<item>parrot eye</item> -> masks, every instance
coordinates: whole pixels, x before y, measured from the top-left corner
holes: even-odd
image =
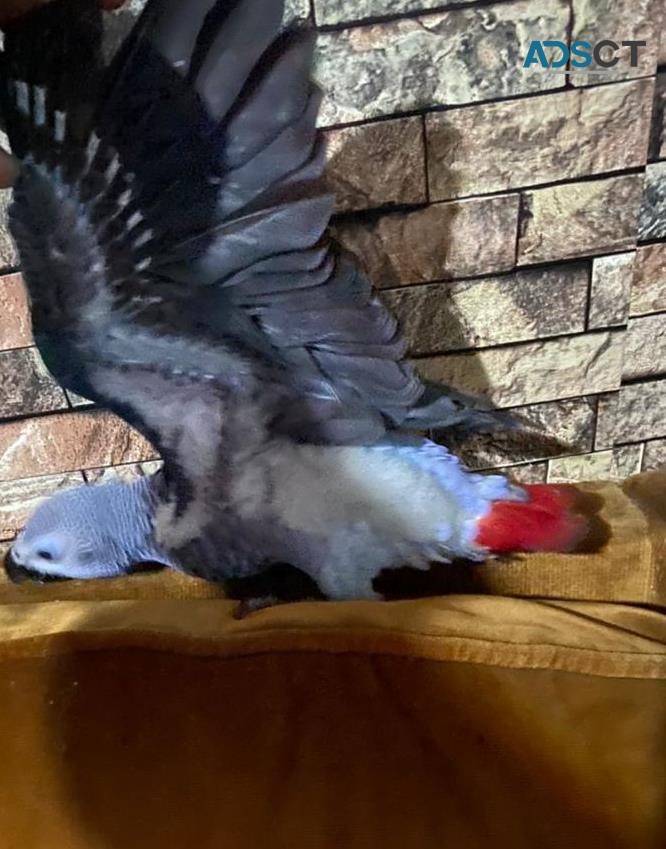
[[[41,539],[35,549],[35,554],[38,559],[42,561],[49,562],[57,561],[61,559],[63,554],[62,546],[58,541],[49,539]]]

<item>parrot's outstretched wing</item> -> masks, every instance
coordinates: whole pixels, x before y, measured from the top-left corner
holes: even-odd
[[[1,60],[3,118],[15,153],[24,160],[10,216],[31,298],[36,339],[49,368],[65,386],[115,411],[145,433],[168,459],[175,456],[174,432],[220,439],[216,415],[205,415],[220,386],[274,399],[262,407],[268,429],[300,440],[335,444],[372,442],[390,428],[486,423],[489,414],[469,408],[459,396],[441,396],[419,406],[425,388],[404,358],[405,346],[392,317],[378,301],[354,259],[331,242],[326,233],[334,202],[321,185],[325,153],[315,125],[321,95],[310,79],[314,34],[306,27],[281,28],[282,3],[277,0],[151,0],[128,39],[107,68],[103,62],[101,16],[92,0],[56,0],[7,28]]]

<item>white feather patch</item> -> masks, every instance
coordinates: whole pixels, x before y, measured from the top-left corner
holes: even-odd
[[[98,135],[93,131],[90,136],[86,150],[86,154],[88,165],[92,163],[96,156],[99,149],[100,143],[100,139]]]
[[[442,490],[434,476],[408,462],[398,453],[379,452],[363,447],[322,448],[302,446],[276,456],[272,470],[275,480],[276,499],[282,519],[291,528],[325,535],[333,527],[348,527],[362,521],[391,538],[413,542],[438,541],[445,543],[451,536],[451,528],[457,523],[458,501]]]
[[[66,133],[67,117],[65,112],[58,110],[56,110],[54,114],[55,121],[54,132],[54,137],[57,143],[63,143],[65,139]]]
[[[141,223],[144,219],[143,214],[139,211],[135,211],[129,218],[127,222],[127,226],[129,230],[133,229],[136,226]]]
[[[15,97],[17,109],[23,114],[27,116],[30,114],[29,97],[29,89],[27,83],[23,81],[14,81]]]
[[[152,229],[148,227],[141,235],[136,238],[132,244],[133,249],[137,249],[145,245],[150,242],[153,238],[154,234]]]
[[[117,154],[115,154],[112,159],[107,168],[105,172],[105,176],[106,180],[110,183],[114,180],[118,173],[120,169],[120,162],[119,158]]]
[[[469,472],[444,448],[429,442],[405,444],[389,442],[370,447],[337,447],[296,445],[285,441],[278,443],[254,460],[269,478],[273,494],[271,504],[280,522],[291,530],[329,538],[338,531],[352,532],[363,524],[362,535],[370,534],[386,545],[406,549],[422,546],[423,563],[448,554],[473,556],[480,551],[473,544],[477,523],[488,511],[493,499],[516,497],[506,479],[499,476],[486,477]],[[259,511],[265,487],[260,474],[249,469],[237,482],[232,501],[243,505],[247,515]]]
[[[37,127],[41,127],[45,125],[46,119],[46,92],[44,88],[40,86],[35,86],[33,89],[34,105],[34,122]]]

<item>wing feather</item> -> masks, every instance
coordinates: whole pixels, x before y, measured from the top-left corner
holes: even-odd
[[[7,28],[2,56],[2,110],[13,148],[25,160],[10,218],[25,268],[37,338],[50,368],[65,385],[116,410],[137,426],[145,426],[148,401],[137,394],[150,371],[207,380],[199,392],[235,389],[257,374],[279,386],[269,417],[274,430],[296,439],[331,442],[370,442],[390,428],[423,421],[413,410],[425,388],[404,358],[405,346],[394,320],[376,298],[353,257],[339,250],[326,234],[334,202],[323,186],[324,149],[315,125],[321,94],[309,78],[315,34],[300,26],[281,31],[282,3],[271,0],[150,0],[134,29],[107,68],[103,65],[101,14],[90,0],[56,0]],[[110,393],[109,372],[140,369],[133,402]],[[465,417],[456,405],[455,422]]]

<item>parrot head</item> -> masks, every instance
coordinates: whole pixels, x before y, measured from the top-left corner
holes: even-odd
[[[153,500],[150,496],[150,478],[143,478],[130,484],[114,483],[97,486],[85,485],[55,494],[37,508],[7,554],[5,568],[10,579],[15,582],[27,580],[45,581],[68,579],[89,579],[119,576],[142,567],[145,563],[170,565],[168,558],[158,551],[153,539],[152,510]]]

